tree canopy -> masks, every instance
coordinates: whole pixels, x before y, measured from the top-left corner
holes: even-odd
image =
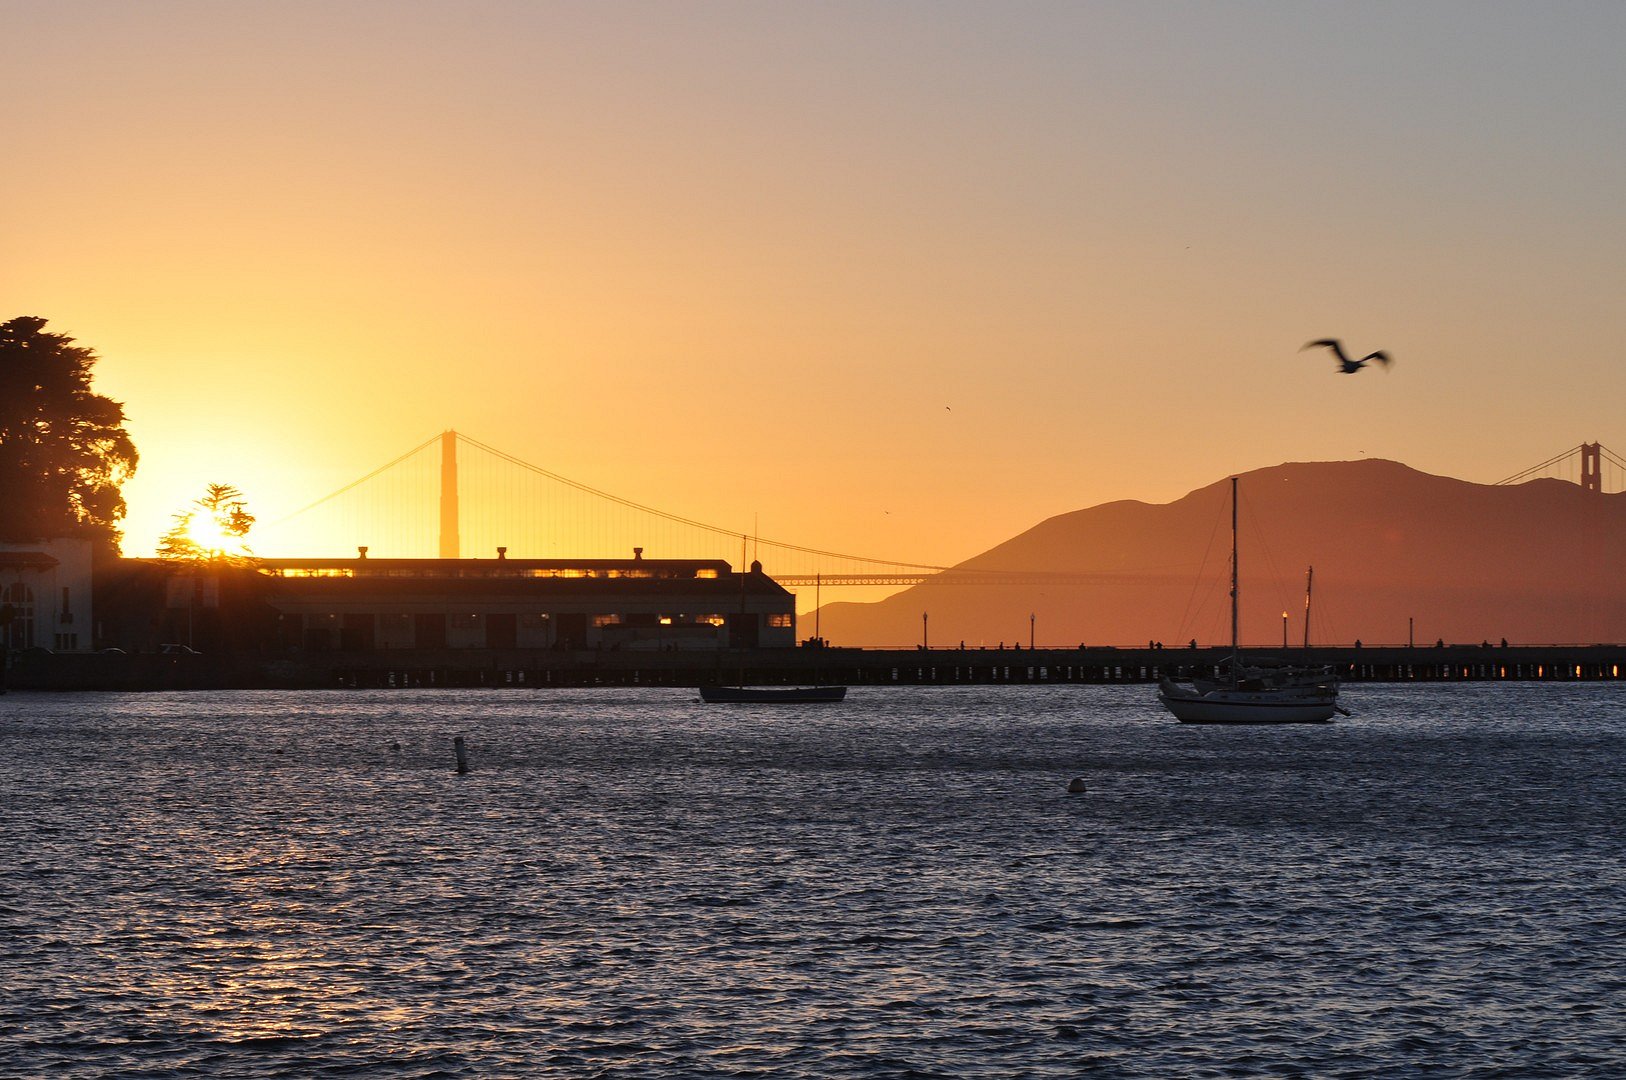
[[[136,469],[138,454],[126,430],[123,405],[90,390],[91,370],[98,358],[93,350],[73,343],[71,336],[45,332],[46,319],[24,315],[0,324],[0,495],[0,539],[25,540],[67,535],[86,535],[116,547],[126,506],[119,487]]]
[[[157,553],[162,560],[199,564],[209,562],[225,562],[236,566],[252,557],[244,541],[256,518],[247,511],[244,495],[232,485],[208,484],[204,496],[194,501],[190,507],[175,514],[173,527],[160,539]]]

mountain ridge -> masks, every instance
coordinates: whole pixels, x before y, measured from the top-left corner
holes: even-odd
[[[1626,494],[1602,494],[1553,478],[1502,487],[1437,476],[1385,458],[1336,462],[1290,462],[1239,473],[1243,642],[1281,644],[1283,610],[1288,613],[1288,641],[1302,642],[1304,570],[1316,567],[1311,643],[1405,642],[1413,618],[1417,640],[1560,642],[1626,640],[1626,570],[1615,555],[1626,549]],[[934,642],[1027,643],[1031,624],[1038,644],[1220,643],[1228,638],[1229,480],[1227,476],[1165,504],[1124,499],[1055,515],[956,565],[955,569],[1090,577],[1091,581],[1009,585],[945,584],[942,575],[879,602],[827,604],[820,613],[821,631],[835,645],[918,644],[925,613]],[[1218,615],[1212,592],[1222,585]]]

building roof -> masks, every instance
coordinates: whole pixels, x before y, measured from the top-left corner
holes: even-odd
[[[40,551],[0,551],[0,568],[13,569],[36,570],[48,569],[59,565],[59,559]]]
[[[391,578],[443,580],[476,578],[708,580],[733,575],[730,564],[722,560],[590,559],[558,560],[524,559],[361,559],[261,558],[253,561],[260,573],[275,577]]]

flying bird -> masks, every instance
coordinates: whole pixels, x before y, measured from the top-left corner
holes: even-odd
[[[1341,373],[1352,374],[1358,372],[1370,361],[1375,360],[1387,367],[1392,361],[1388,354],[1382,351],[1375,351],[1358,360],[1352,360],[1347,357],[1337,339],[1321,339],[1307,343],[1300,351],[1316,347],[1329,347],[1335,355]]]

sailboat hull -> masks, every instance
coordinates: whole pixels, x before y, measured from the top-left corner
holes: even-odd
[[[1158,696],[1160,701],[1179,722],[1197,724],[1297,724],[1330,722],[1337,711],[1336,691],[1293,692],[1281,690],[1246,691],[1219,689],[1201,692],[1166,683]]]

